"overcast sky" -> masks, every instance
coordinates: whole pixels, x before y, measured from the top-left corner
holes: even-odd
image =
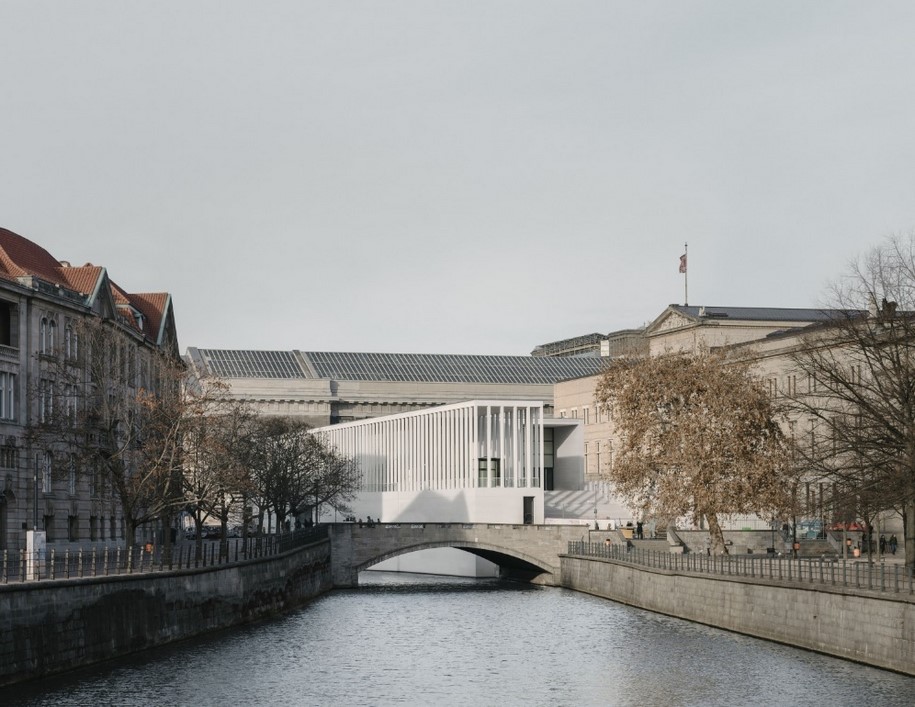
[[[100,264],[128,292],[167,291],[173,294],[181,347],[525,354],[542,342],[642,325],[685,296],[678,261],[688,241],[690,305],[807,307],[821,304],[825,286],[859,252],[915,224],[915,3],[775,2],[376,1],[0,2],[0,224],[42,245],[59,259]]]

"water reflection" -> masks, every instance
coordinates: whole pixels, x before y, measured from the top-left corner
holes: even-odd
[[[361,588],[332,592],[299,611],[276,620],[223,633],[1,694],[1,704],[54,705],[114,704],[123,705],[500,705],[912,705],[914,679],[645,612],[574,592],[504,582],[372,572],[361,575]]]

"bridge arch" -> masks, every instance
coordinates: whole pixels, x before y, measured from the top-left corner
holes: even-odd
[[[528,580],[543,574],[558,574],[558,566],[549,565],[541,559],[519,550],[485,542],[474,542],[466,540],[440,540],[415,543],[385,550],[374,556],[368,557],[352,567],[356,573],[366,570],[383,561],[399,556],[424,550],[439,548],[451,548],[465,551],[483,558],[499,566],[502,576]]]
[[[581,539],[581,529],[566,526],[448,523],[377,523],[365,527],[345,523],[333,525],[329,533],[335,587],[357,586],[359,572],[387,559],[422,550],[440,548],[455,548],[480,556],[498,565],[502,576],[540,584],[560,585],[560,555],[566,552],[569,541]]]

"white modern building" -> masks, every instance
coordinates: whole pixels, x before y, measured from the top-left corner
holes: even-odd
[[[358,515],[372,516],[385,522],[458,522],[543,523],[543,480],[545,467],[554,470],[553,444],[544,445],[543,404],[500,400],[496,401],[472,401],[316,429],[341,452],[356,459],[363,474],[362,489],[354,509]]]
[[[355,517],[390,523],[464,522],[471,523],[541,524],[545,522],[544,489],[556,485],[580,489],[583,478],[582,429],[578,421],[545,418],[543,402],[511,400],[473,400],[424,410],[323,427],[315,430],[339,451],[356,459],[362,472],[362,487],[352,506]],[[379,567],[385,569],[460,574],[494,575],[496,568],[490,563],[461,551],[441,549],[395,558]]]

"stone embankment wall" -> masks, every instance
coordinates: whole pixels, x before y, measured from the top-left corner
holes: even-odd
[[[711,578],[623,564],[607,559],[587,559],[563,556],[561,560],[562,586],[645,609],[733,631],[804,648],[915,676],[915,602],[908,594],[863,596],[844,592],[840,589],[814,590],[795,583],[764,584],[736,578]]]
[[[329,541],[324,540],[280,555],[216,567],[132,575],[43,581],[32,583],[0,585],[0,686],[70,669],[277,614],[304,603],[332,587]]]

